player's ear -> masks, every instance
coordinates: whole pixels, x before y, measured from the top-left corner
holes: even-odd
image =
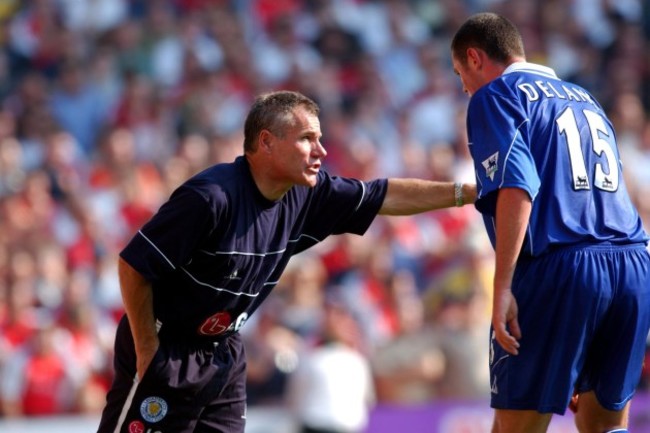
[[[468,67],[474,70],[481,70],[483,63],[483,58],[485,53],[483,51],[476,48],[467,48],[467,67]]]

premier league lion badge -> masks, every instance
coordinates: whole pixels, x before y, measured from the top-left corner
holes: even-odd
[[[495,174],[499,168],[497,164],[498,160],[499,152],[496,152],[482,162],[482,164],[486,171],[486,176],[493,182]]]

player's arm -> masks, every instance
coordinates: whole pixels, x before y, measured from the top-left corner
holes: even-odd
[[[411,215],[432,210],[474,203],[476,196],[476,186],[472,184],[456,184],[452,182],[439,182],[420,179],[392,178],[388,180],[387,193],[378,214],[385,215]]]
[[[517,340],[521,338],[521,333],[518,322],[518,311],[516,301],[511,291],[512,280],[517,260],[523,244],[532,206],[531,198],[526,191],[518,188],[504,188],[498,191],[496,214],[496,231],[494,291],[492,322],[497,342],[508,352],[517,355],[519,344]]]
[[[153,308],[153,293],[151,284],[136,270],[120,257],[118,261],[118,272],[124,306],[133,337],[137,360],[136,366],[138,378],[141,379],[158,349],[159,344]]]

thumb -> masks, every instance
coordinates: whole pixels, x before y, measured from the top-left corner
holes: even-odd
[[[516,315],[515,317],[511,319],[508,323],[508,327],[511,335],[518,340],[520,340],[522,335],[521,330]]]

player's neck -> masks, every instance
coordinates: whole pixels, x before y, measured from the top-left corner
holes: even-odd
[[[262,159],[249,154],[246,154],[252,178],[262,196],[270,201],[276,201],[281,199],[292,186],[292,184],[285,182],[280,182],[274,178],[269,168],[270,164],[267,163]]]

